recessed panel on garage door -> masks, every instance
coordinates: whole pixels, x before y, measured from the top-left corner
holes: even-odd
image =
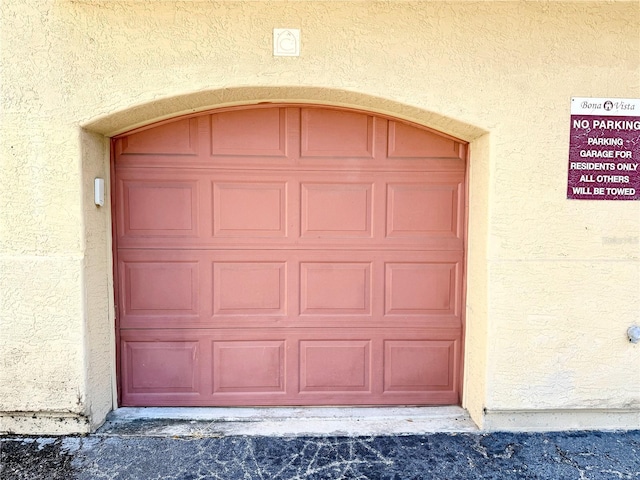
[[[197,119],[191,118],[176,121],[155,127],[155,128],[143,130],[137,133],[123,137],[119,145],[120,155],[131,155],[135,154],[142,155],[162,154],[169,155],[196,155],[198,143]]]
[[[211,152],[213,156],[235,156],[254,157],[258,159],[265,157],[282,157],[286,156],[287,120],[287,110],[283,108],[265,109],[230,111],[211,115]]]
[[[326,262],[305,262],[300,264],[300,283],[301,315],[308,315],[318,314],[340,316],[351,314],[371,315],[371,278],[372,272],[370,263]]]
[[[385,392],[419,392],[433,390],[451,390],[454,377],[454,358],[455,350],[453,341],[401,340],[386,340],[385,345],[385,363],[384,384]]]
[[[301,184],[302,194],[301,212],[302,224],[302,236],[307,238],[330,237],[372,237],[372,201],[373,185],[369,184],[349,183],[305,183]]]
[[[252,392],[285,392],[285,340],[278,341],[213,341],[213,393]]]
[[[372,158],[374,141],[373,135],[375,118],[370,115],[352,112],[326,109],[302,109],[301,116],[301,157],[321,157],[344,158],[348,157],[365,158]]]
[[[390,158],[413,158],[417,159],[424,158],[449,158],[453,159],[462,158],[463,149],[461,143],[454,140],[435,133],[426,131],[397,121],[388,121],[388,154]]]
[[[286,237],[286,183],[228,182],[213,182],[213,214],[214,236],[241,237]]]
[[[450,263],[419,263],[386,263],[386,279],[385,314],[390,315],[403,315],[437,313],[445,314],[454,313],[456,304],[456,279],[457,265]]]
[[[370,341],[364,340],[305,340],[300,343],[300,391],[305,392],[370,392],[370,365],[371,361],[370,348]]]
[[[122,355],[124,366],[124,379],[127,391],[133,394],[139,393],[150,394],[185,393],[189,394],[198,393],[199,361],[198,343],[193,341],[132,341],[123,343]]]
[[[200,291],[198,271],[198,266],[197,262],[179,261],[132,262],[124,261],[122,265],[124,278],[123,285],[123,297],[125,308],[124,313],[128,315],[150,315],[170,312],[174,315],[198,314],[198,298]]]
[[[286,315],[286,264],[277,262],[229,262],[223,261],[213,263],[213,315],[229,315],[252,316],[269,314]]]
[[[459,184],[451,185],[416,183],[404,183],[402,184],[389,184],[387,188],[387,236],[392,237],[410,237],[434,235],[458,236],[458,210]]]
[[[198,199],[197,182],[185,182],[150,180],[122,180],[121,185],[122,200],[119,212],[123,235],[130,236],[197,236],[197,225]]]

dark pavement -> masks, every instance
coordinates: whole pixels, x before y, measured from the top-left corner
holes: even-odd
[[[99,433],[81,437],[0,437],[1,459],[0,479],[4,480],[17,479],[351,479],[580,479],[590,480],[611,479],[640,479],[640,431],[620,432],[593,432],[530,433],[483,433],[435,434],[385,437],[220,437],[156,437],[133,435],[103,435]]]

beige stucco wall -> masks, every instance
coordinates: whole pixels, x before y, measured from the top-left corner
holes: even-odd
[[[572,201],[565,199],[570,96],[640,97],[640,6],[639,2],[277,2],[4,0],[0,5],[2,119],[0,130],[0,431],[51,433],[90,430],[113,408],[114,361],[113,308],[109,207],[96,208],[92,198],[93,177],[109,175],[108,137],[146,123],[179,114],[221,106],[262,101],[303,101],[350,106],[398,116],[450,133],[471,142],[467,309],[464,403],[476,421],[488,428],[544,428],[548,426],[640,427],[640,347],[626,341],[626,328],[640,321],[640,202]],[[298,58],[272,57],[272,28],[301,28],[303,53]]]

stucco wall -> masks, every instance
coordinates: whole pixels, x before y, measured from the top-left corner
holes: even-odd
[[[0,394],[0,431],[83,431],[100,422],[111,406],[114,364],[110,210],[92,205],[92,178],[108,175],[108,136],[172,115],[232,104],[263,101],[308,101],[367,109],[415,121],[471,141],[467,333],[464,402],[476,421],[490,428],[523,428],[536,424],[531,415],[580,416],[579,425],[640,425],[639,347],[624,338],[628,325],[640,322],[640,202],[566,200],[570,96],[640,97],[640,4],[636,2],[275,2],[6,0],[0,4],[2,81],[0,208]],[[272,28],[301,28],[303,53],[298,58],[272,57]]]

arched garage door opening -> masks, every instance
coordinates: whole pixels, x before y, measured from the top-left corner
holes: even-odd
[[[462,365],[466,143],[398,120],[359,111],[300,105],[268,106],[220,110],[161,123],[114,138],[115,243],[119,395],[121,406],[328,405],[420,405],[460,403]]]

